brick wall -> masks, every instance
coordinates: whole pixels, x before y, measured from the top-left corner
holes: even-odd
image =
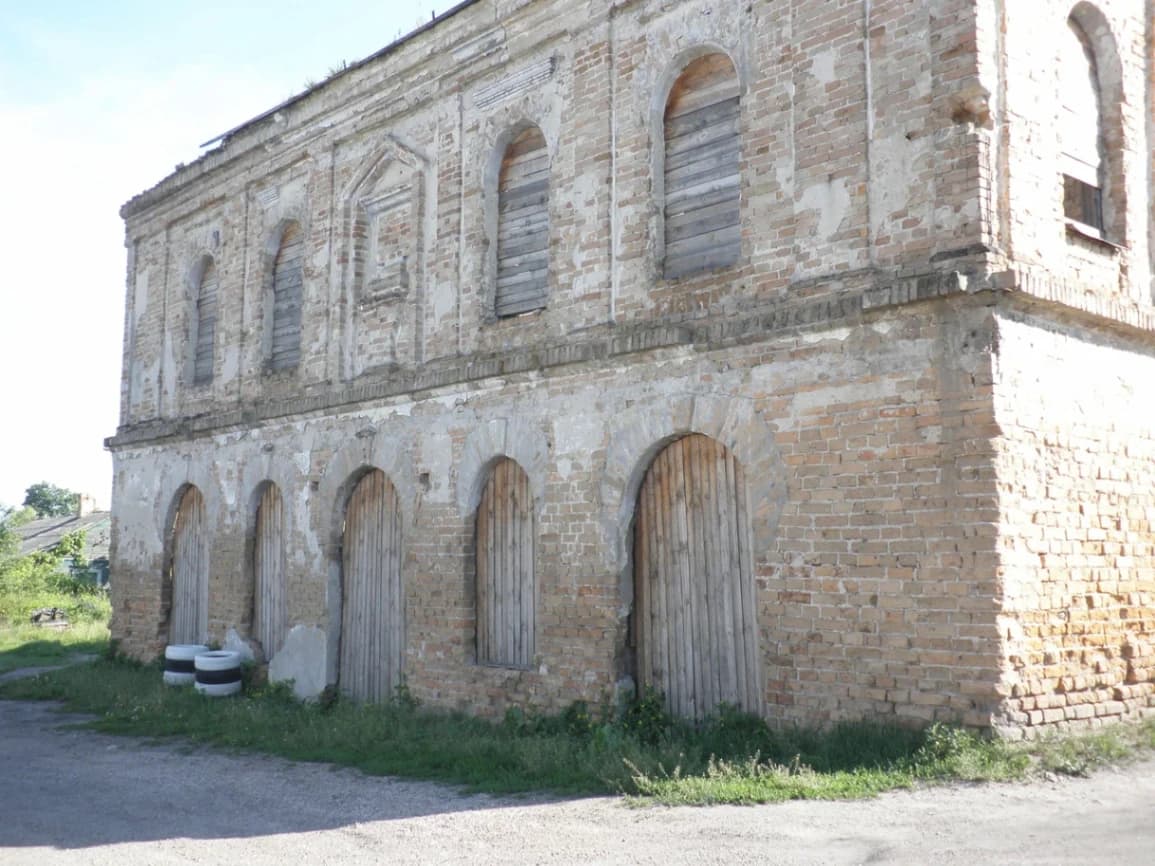
[[[666,443],[693,431],[715,437],[736,455],[747,476],[765,711],[776,724],[866,717],[1024,729],[1140,713],[1150,702],[1151,587],[1144,395],[1152,337],[1148,137],[1147,20],[1135,4],[1105,0],[1094,15],[1119,54],[1117,188],[1125,193],[1125,243],[1096,243],[1066,230],[1056,169],[1054,58],[1038,51],[1039,35],[1066,28],[1066,4],[813,0],[718,5],[700,0],[577,5],[559,0],[480,0],[230,135],[218,147],[125,205],[129,258],[121,427],[110,442],[114,460],[114,634],[133,655],[155,655],[166,641],[164,577],[175,496],[190,482],[202,490],[213,535],[209,625],[214,639],[250,629],[254,492],[271,480],[285,497],[290,622],[325,631],[324,679],[337,680],[343,506],[353,480],[369,465],[383,470],[396,487],[404,519],[402,557],[409,687],[427,702],[493,715],[516,703],[556,709],[577,698],[598,702],[632,685],[632,512],[645,469]],[[741,252],[734,266],[680,280],[662,278],[661,134],[667,92],[687,62],[712,50],[727,53],[740,80]],[[514,458],[530,477],[537,530],[537,659],[524,671],[475,664],[473,512],[491,460]],[[531,123],[541,130],[551,157],[549,298],[545,310],[505,320],[493,315],[496,168],[510,133]],[[268,375],[264,363],[265,294],[279,227],[292,218],[307,235],[301,367]],[[188,384],[190,268],[212,254],[221,279],[214,382],[196,389]]]
[[[1107,333],[1080,332],[1026,311],[1010,311],[999,319],[995,406],[1000,432],[997,455],[1000,512],[999,569],[1003,608],[998,623],[1004,645],[1000,689],[1005,698],[1001,723],[1030,731],[1043,726],[1085,727],[1136,714],[1155,705],[1155,453],[1152,378],[1155,368],[1150,345]]]

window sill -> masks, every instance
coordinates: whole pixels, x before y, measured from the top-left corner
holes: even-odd
[[[1101,230],[1073,219],[1068,218],[1064,221],[1067,235],[1074,235],[1094,245],[1100,246],[1105,250],[1113,253],[1121,251],[1126,247],[1114,243],[1103,237]]]
[[[547,305],[517,313],[502,315],[498,315],[491,310],[483,317],[480,323],[482,327],[493,327],[502,323],[515,322],[519,320],[528,319],[544,315],[548,309],[548,303]]]
[[[491,670],[508,672],[512,674],[531,673],[536,672],[536,667],[532,665],[526,666],[485,661],[474,661],[477,667]]]

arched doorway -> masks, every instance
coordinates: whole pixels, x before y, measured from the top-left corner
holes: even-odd
[[[169,623],[169,642],[173,644],[202,643],[207,637],[209,545],[203,496],[197,487],[189,485],[182,492],[172,524],[171,553],[169,576],[172,590]]]
[[[344,694],[367,703],[387,700],[400,682],[404,645],[404,600],[401,583],[401,518],[399,500],[392,484],[381,470],[370,470],[357,483],[347,503],[342,544],[342,596],[339,686]]]
[[[695,433],[671,443],[653,460],[639,492],[634,529],[635,621],[639,685],[664,692],[669,709],[678,716],[700,720],[724,701],[757,713],[760,709],[761,682],[758,659],[758,637],[744,480],[740,464],[720,442]]]
[[[253,553],[254,602],[253,617],[253,636],[261,645],[266,659],[270,661],[279,649],[284,639],[287,617],[285,570],[283,501],[278,487],[271,482],[263,485],[256,512]]]
[[[502,458],[493,467],[476,514],[476,544],[477,657],[478,663],[528,669],[532,665],[535,646],[536,601],[534,515],[529,479],[524,470],[512,459]]]

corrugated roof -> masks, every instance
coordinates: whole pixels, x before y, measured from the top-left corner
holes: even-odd
[[[111,527],[111,514],[107,511],[95,511],[81,517],[70,515],[63,517],[42,518],[16,527],[16,531],[21,539],[20,555],[49,550],[56,546],[64,535],[81,530],[86,531],[87,558],[92,559],[103,557],[108,557]]]

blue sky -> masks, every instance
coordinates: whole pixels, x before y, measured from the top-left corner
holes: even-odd
[[[46,481],[94,495],[102,507],[110,503],[111,459],[101,444],[118,426],[125,262],[120,204],[202,153],[198,146],[324,77],[330,68],[368,55],[454,5],[452,0],[335,0],[323,5],[313,3],[146,0],[45,0],[36,4],[8,0],[0,5],[0,248],[3,252],[0,291],[0,505],[19,505],[29,484]]]

